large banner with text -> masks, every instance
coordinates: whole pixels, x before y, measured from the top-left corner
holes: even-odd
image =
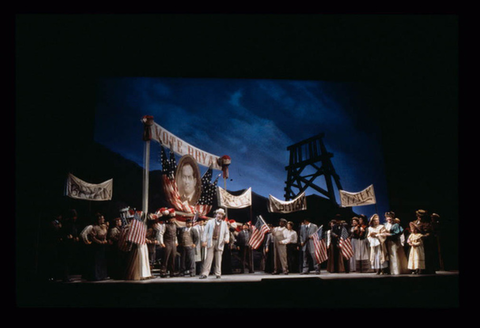
[[[365,189],[359,192],[348,192],[343,190],[339,190],[340,195],[341,205],[343,207],[362,206],[367,205],[376,204],[376,200],[373,186],[372,184]]]
[[[290,201],[282,201],[278,199],[271,195],[269,195],[268,211],[272,213],[288,213],[300,211],[307,209],[306,197],[304,192],[303,192],[294,199]]]
[[[218,206],[227,208],[238,209],[244,208],[252,205],[252,199],[251,188],[247,189],[245,192],[240,195],[236,196],[231,194],[224,189],[218,186],[218,194],[217,192],[218,200]]]
[[[94,184],[86,182],[82,180],[71,174],[69,174],[67,178],[66,186],[65,191],[65,195],[75,199],[89,200],[94,201],[104,201],[111,200],[113,191],[113,179],[108,180],[98,184]]]
[[[189,155],[193,157],[198,164],[207,167],[212,167],[213,169],[222,170],[222,168],[219,164],[218,161],[220,157],[209,153],[195,147],[190,144],[179,138],[156,123],[151,126],[152,132],[151,130],[152,139],[158,142],[180,156]]]

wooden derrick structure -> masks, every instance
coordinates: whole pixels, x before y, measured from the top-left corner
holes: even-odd
[[[290,153],[289,164],[285,169],[287,170],[287,178],[285,190],[285,201],[292,200],[308,188],[311,188],[319,192],[332,202],[337,204],[334,189],[333,182],[340,191],[342,188],[340,182],[340,177],[336,173],[333,165],[331,161],[333,154],[327,151],[323,142],[324,132],[317,135],[287,147]],[[326,190],[318,185],[316,181],[324,177],[327,189]],[[313,172],[306,172],[313,167]]]

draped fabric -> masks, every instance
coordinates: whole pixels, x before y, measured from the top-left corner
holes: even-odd
[[[268,211],[272,213],[290,213],[305,210],[307,209],[306,197],[304,192],[303,192],[294,199],[290,201],[282,201],[278,199],[271,195],[269,195]]]

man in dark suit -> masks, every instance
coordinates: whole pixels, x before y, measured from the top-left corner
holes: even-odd
[[[303,263],[302,274],[308,274],[310,270],[310,266],[309,262],[311,261],[315,270],[315,274],[320,274],[320,265],[316,262],[315,257],[315,252],[313,240],[312,235],[317,232],[318,228],[317,224],[311,223],[309,219],[304,219],[303,224],[300,231],[300,240],[303,256]]]
[[[245,223],[242,228],[244,229],[238,233],[236,243],[242,260],[242,264],[241,273],[244,273],[246,267],[248,269],[250,274],[254,272],[253,258],[253,251],[249,243],[251,236],[251,230],[249,224]]]
[[[162,261],[160,273],[160,277],[167,277],[167,272],[170,271],[170,277],[177,276],[176,267],[175,263],[178,243],[177,230],[177,225],[176,221],[175,216],[169,216],[167,220],[162,229],[160,230],[159,239],[160,246],[163,248]]]
[[[180,251],[181,258],[180,271],[180,275],[184,276],[185,275],[194,277],[196,272],[195,265],[195,255],[196,245],[198,244],[199,240],[198,230],[192,228],[192,220],[187,218],[186,222],[186,226],[178,229],[178,239]]]

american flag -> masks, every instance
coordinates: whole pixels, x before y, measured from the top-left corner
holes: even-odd
[[[312,235],[313,239],[315,253],[315,257],[318,264],[322,263],[328,259],[327,249],[325,240],[323,237],[323,225]]]
[[[119,237],[118,246],[120,250],[125,251],[129,251],[131,246],[131,244],[127,243],[126,237],[129,230],[127,219],[127,218],[131,218],[134,217],[134,210],[131,210],[129,206],[120,210],[120,216],[122,223],[121,232]]]
[[[176,162],[175,157],[173,152],[170,152],[170,159],[167,159],[167,156],[163,147],[161,146],[162,179],[167,200],[176,210],[190,213],[194,213],[198,212],[199,215],[204,216],[212,209],[214,197],[216,197],[218,176],[213,183],[211,182],[212,176],[212,167],[210,166],[205,174],[201,177],[202,191],[199,200],[196,205],[189,205],[182,203],[175,178]]]
[[[202,185],[202,190],[201,195],[198,202],[195,206],[196,211],[205,215],[210,211],[213,205],[213,201],[216,196],[218,179],[220,175],[219,174],[212,184],[211,182],[212,176],[213,174],[211,165],[206,172],[202,177],[201,181]]]
[[[130,250],[130,247],[131,245],[127,243],[126,237],[129,229],[125,226],[123,226],[121,230],[121,231],[118,242],[118,246],[121,251],[125,251],[126,252]]]
[[[256,249],[260,246],[263,241],[265,235],[270,229],[263,219],[260,214],[257,218],[256,222],[254,226],[252,226],[252,235],[250,239],[249,244],[250,245],[252,249]]]
[[[167,157],[164,147],[160,145],[160,162],[162,165],[162,174],[167,175],[171,172],[170,167],[170,162]]]
[[[131,220],[129,228],[127,232],[126,239],[126,241],[129,241],[133,243],[141,245],[145,244],[146,234],[146,224],[143,222],[142,217],[142,212],[138,210],[135,214],[135,217]]]
[[[345,259],[349,259],[354,256],[353,251],[353,250],[350,237],[348,239],[349,235],[347,229],[343,226],[342,229],[339,241],[339,246]]]

